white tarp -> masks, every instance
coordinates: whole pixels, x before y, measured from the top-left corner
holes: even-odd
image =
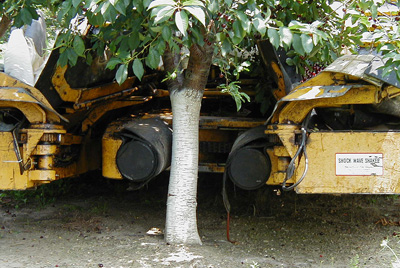
[[[27,84],[33,86],[41,72],[44,61],[44,52],[46,41],[46,25],[44,19],[40,16],[38,20],[33,20],[31,25],[27,26],[26,29],[13,29],[10,36],[4,55],[4,72],[13,77],[18,79]],[[41,15],[43,15],[39,12],[37,12]]]

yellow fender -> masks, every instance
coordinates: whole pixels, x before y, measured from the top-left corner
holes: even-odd
[[[69,121],[53,109],[53,108],[47,100],[39,90],[24,83],[4,73],[0,73],[0,107],[13,107],[20,110],[26,117],[30,123],[60,123],[61,119],[67,122]]]

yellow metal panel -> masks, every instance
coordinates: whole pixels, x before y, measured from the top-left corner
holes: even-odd
[[[26,172],[22,175],[20,173],[20,169],[18,161],[14,150],[12,133],[8,132],[0,132],[0,171],[1,169],[0,189],[5,190],[21,190],[35,186],[34,182],[28,180],[28,176]]]
[[[275,76],[277,76],[278,80],[278,89],[273,90],[273,92],[272,92],[276,100],[278,100],[284,97],[286,93],[285,90],[286,87],[284,79],[284,75],[281,70],[281,69],[277,63],[271,60],[270,65],[271,63],[271,67],[274,71],[275,72]]]
[[[135,77],[130,77],[121,85],[115,82],[103,85],[98,87],[84,88],[71,88],[65,78],[65,73],[67,70],[67,66],[62,67],[58,66],[53,77],[52,78],[52,82],[54,87],[63,101],[76,103],[80,103],[101,97],[121,91],[126,89],[131,88],[136,79]]]
[[[23,162],[26,163],[29,157],[30,158],[32,154],[32,153],[36,147],[44,133],[43,129],[28,129],[26,130],[27,134],[27,141],[23,146]]]
[[[107,112],[113,110],[125,107],[141,104],[150,100],[151,100],[151,97],[145,98],[140,97],[140,99],[137,99],[133,98],[132,100],[116,101],[109,102],[103,105],[93,108],[87,116],[87,118],[83,121],[82,126],[82,131],[85,132],[89,129],[92,124],[93,124],[99,119]]]
[[[286,123],[291,122],[296,124],[300,124],[304,120],[307,115],[313,108],[320,107],[335,107],[348,104],[371,104],[379,102],[378,96],[380,91],[380,89],[375,86],[369,85],[362,86],[358,85],[359,86],[353,86],[345,95],[334,98],[312,99],[308,100],[296,101],[289,102],[279,113],[279,123]]]
[[[267,130],[265,130],[266,135],[267,134],[272,134],[277,135],[283,144],[283,147],[279,147],[275,148],[276,150],[275,154],[278,156],[294,156],[297,150],[297,145],[296,147],[294,143],[295,141],[295,134],[300,132],[299,131],[299,126],[297,125],[283,124],[277,124],[275,125],[269,125]]]
[[[309,169],[306,176],[296,189],[297,193],[365,193],[378,194],[383,193],[387,194],[396,193],[400,193],[400,132],[317,132],[310,134],[306,148],[309,161]],[[351,155],[355,154],[359,155],[360,163],[367,163],[366,159],[368,155],[375,154],[382,154],[383,158],[383,168],[380,163],[376,164],[374,174],[369,174],[368,167],[364,164],[357,164],[358,158],[349,157],[349,163],[344,175],[337,175],[342,172],[339,168],[339,164],[336,158],[336,154],[352,156]],[[304,155],[301,160],[299,170],[295,173],[296,179],[298,180],[304,168]],[[374,163],[368,165],[374,166]],[[378,174],[382,171],[382,175]]]
[[[47,116],[50,122],[60,122],[60,118],[67,120],[54,110],[48,101],[39,90],[24,83],[12,77],[11,77],[4,73],[0,72],[0,88],[1,92],[8,92],[10,89],[21,88],[27,91],[31,96],[24,94],[26,98],[32,98],[33,96],[34,102],[39,102],[44,109],[49,112]],[[11,100],[16,100],[13,96]],[[4,100],[5,98],[3,97],[0,99]],[[23,99],[19,101],[24,101]],[[4,93],[7,94],[9,93]]]
[[[35,149],[32,153],[32,155],[50,155],[55,154],[59,152],[59,147],[55,145],[50,145],[46,144],[44,145],[37,145]]]
[[[107,135],[107,134],[103,136],[102,143],[102,175],[105,177],[115,179],[122,179],[122,176],[117,167],[116,162],[116,155],[118,150],[122,143],[122,141],[123,140],[114,138],[112,135]]]
[[[32,170],[28,172],[29,180],[34,182],[38,182],[45,183],[50,182],[56,180],[56,171],[54,170]]]
[[[81,94],[81,90],[77,90],[71,89],[69,85],[66,81],[64,76],[68,66],[67,65],[63,67],[57,66],[55,73],[52,78],[52,82],[54,87],[63,101],[70,102],[77,102]]]
[[[280,185],[283,181],[285,177],[286,173],[279,170],[280,166],[281,168],[283,163],[282,164],[280,157],[278,157],[275,153],[274,149],[267,149],[267,153],[270,158],[271,164],[271,172],[267,182],[265,183],[268,185]],[[289,182],[290,183],[294,182],[292,178]]]
[[[44,110],[40,108],[38,104],[26,102],[22,102],[10,101],[2,100],[0,104],[0,107],[5,107],[9,108],[13,107],[21,111],[25,116],[28,121],[32,123],[46,123],[47,119],[46,118],[46,114]]]

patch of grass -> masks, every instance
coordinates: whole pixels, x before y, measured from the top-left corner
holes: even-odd
[[[360,262],[359,255],[357,254],[351,259],[350,266],[350,267],[357,268],[359,267]]]
[[[250,268],[260,268],[261,266],[256,262],[254,260],[252,264],[250,264]]]
[[[15,207],[13,208],[18,209],[29,204],[33,204],[38,208],[42,208],[46,206],[55,202],[58,197],[65,195],[71,191],[71,184],[68,183],[68,180],[61,180],[50,183],[52,184],[43,185],[38,188],[34,190],[14,191],[9,190],[5,191],[0,191],[0,204],[4,206]]]
[[[97,215],[103,215],[107,214],[107,213],[109,209],[109,203],[108,201],[103,199],[104,198],[100,198],[94,205],[90,210],[91,213]]]

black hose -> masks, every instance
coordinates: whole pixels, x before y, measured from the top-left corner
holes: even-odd
[[[308,124],[309,120],[311,116],[311,112],[303,123],[301,128],[302,138],[298,149],[296,153],[290,162],[287,169],[285,178],[282,184],[282,188],[284,191],[288,191],[292,190],[300,184],[303,180],[307,173],[308,169],[308,158],[306,150],[307,132],[306,128]],[[301,153],[304,155],[305,161],[305,167],[302,175],[298,181],[292,185],[290,186],[286,186],[287,181],[293,177],[296,168],[295,163],[297,159]]]
[[[287,169],[286,174],[285,180],[283,181],[282,188],[285,191],[289,191],[293,189],[300,184],[303,180],[308,170],[308,157],[306,152],[306,148],[305,143],[306,145],[307,131],[303,128],[301,129],[302,133],[302,138],[301,143],[295,155],[290,162]],[[291,178],[292,178],[296,167],[295,166],[295,162],[298,157],[302,152],[305,158],[305,168],[301,177],[297,182],[290,186],[286,186],[286,182]]]

